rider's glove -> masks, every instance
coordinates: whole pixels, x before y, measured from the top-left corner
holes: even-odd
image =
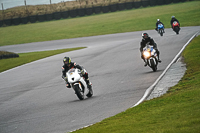
[[[68,79],[66,76],[64,79],[67,83]]]
[[[84,75],[85,74],[84,70],[81,70],[81,74]]]

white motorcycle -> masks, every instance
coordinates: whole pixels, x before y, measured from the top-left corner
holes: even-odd
[[[148,66],[151,68],[152,68],[152,69],[154,72],[157,71],[158,59],[158,57],[156,51],[153,47],[153,46],[147,44],[146,47],[143,48],[143,55],[146,61]]]
[[[92,97],[93,94],[92,85],[88,86],[87,85],[85,80],[80,70],[76,68],[74,68],[70,69],[66,74],[68,79],[68,81],[73,89],[74,89],[75,93],[80,100],[83,100],[85,96],[90,97]]]

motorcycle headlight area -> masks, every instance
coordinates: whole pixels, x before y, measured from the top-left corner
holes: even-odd
[[[143,54],[146,58],[150,57],[151,54],[149,53],[151,52],[145,51],[144,50]]]

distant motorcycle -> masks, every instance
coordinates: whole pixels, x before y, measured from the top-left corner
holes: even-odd
[[[158,33],[161,35],[159,36],[163,36],[164,32],[164,28],[163,24],[158,24],[158,29],[157,27]]]
[[[154,72],[157,71],[158,59],[158,57],[156,51],[153,47],[154,46],[152,46],[148,44],[143,48],[143,55],[147,63],[147,64]]]
[[[87,85],[85,80],[80,70],[76,68],[74,68],[70,69],[66,74],[68,79],[68,81],[73,89],[74,89],[75,93],[80,100],[83,100],[85,96],[90,97],[92,97],[93,94],[92,85],[88,86]]]
[[[180,26],[178,22],[176,21],[174,21],[172,25],[174,27],[172,27],[175,32],[177,33],[175,34],[179,34],[180,28]]]

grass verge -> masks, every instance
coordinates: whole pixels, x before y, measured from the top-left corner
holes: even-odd
[[[78,47],[76,48],[72,48],[56,50],[47,51],[37,52],[23,53],[19,53],[19,57],[17,58],[1,59],[0,62],[0,72],[2,72],[9,69],[19,66],[24,64],[29,63],[33,61],[39,60],[39,59],[47,57],[58,54],[71,51],[76,50],[82,49],[86,47]]]
[[[165,24],[165,28],[169,28],[170,24],[171,16],[174,15],[180,22],[182,27],[187,26],[195,26],[200,25],[200,16],[199,18],[200,10],[200,1],[194,1],[190,2],[151,7],[136,9],[122,11],[104,14],[95,15],[91,16],[77,18],[54,21],[45,22],[30,24],[14,26],[4,27],[0,28],[1,32],[0,33],[0,46],[18,44],[54,40],[81,37],[99,35],[117,33],[137,31],[155,29],[155,25],[158,18]]]
[[[147,101],[146,101],[139,105],[133,108],[131,108],[115,116],[106,119],[89,127],[73,132],[76,133],[103,133],[101,132],[108,133],[168,133],[199,133],[200,129],[200,84],[200,63],[198,60],[200,56],[200,36],[196,37],[187,47],[182,54],[185,60],[187,68],[186,72],[184,76],[178,84],[170,89],[167,94],[166,94],[161,97]]]

